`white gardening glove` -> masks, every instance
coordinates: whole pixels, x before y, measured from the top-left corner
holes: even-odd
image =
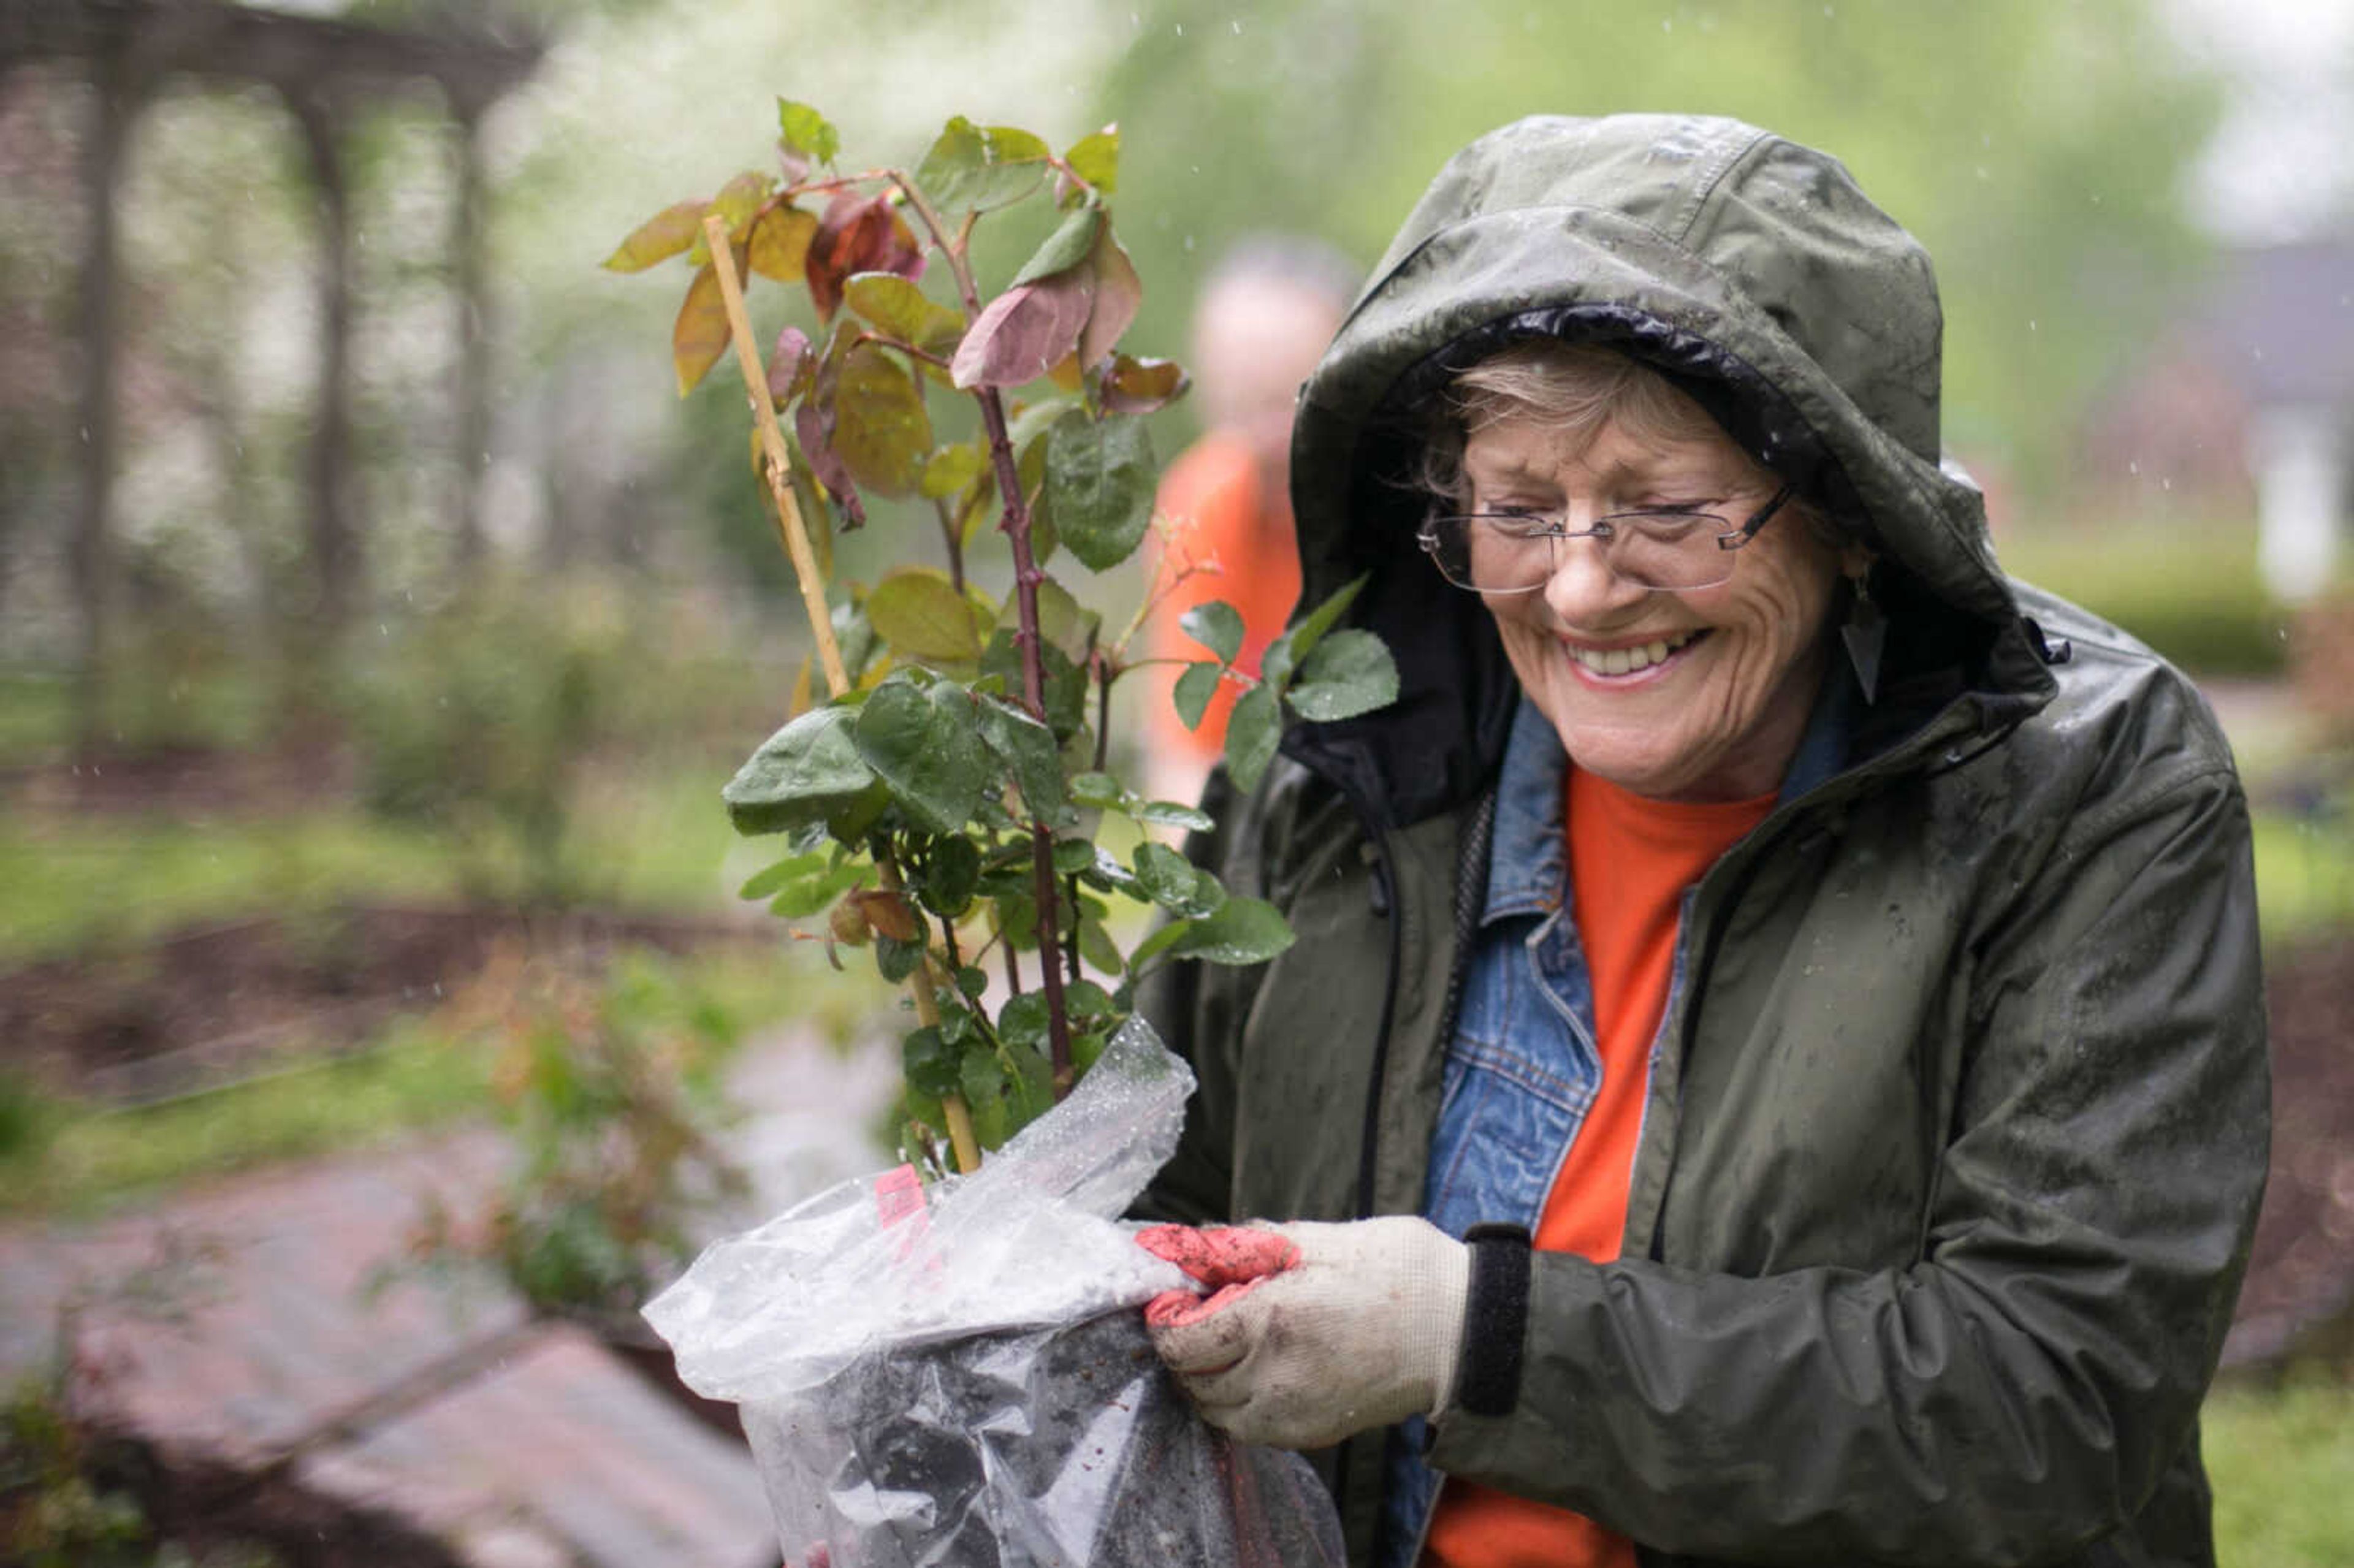
[[[1454,1381],[1469,1286],[1469,1249],[1420,1217],[1393,1216],[1350,1223],[1207,1229],[1164,1225],[1140,1234],[1139,1242],[1211,1287],[1212,1295],[1170,1292],[1147,1304],[1147,1322],[1155,1348],[1206,1419],[1245,1442],[1292,1448],[1324,1446],[1363,1430],[1437,1411]]]

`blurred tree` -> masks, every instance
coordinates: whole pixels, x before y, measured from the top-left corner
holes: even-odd
[[[2149,325],[2203,246],[2185,216],[2184,175],[2217,120],[2218,85],[2173,45],[2152,0],[1990,0],[1963,7],[1886,0],[1638,0],[1608,5],[1545,6],[1487,0],[1428,8],[1399,0],[1275,0],[1243,10],[1193,0],[1150,0],[1097,101],[1136,133],[1122,177],[1140,271],[1164,280],[1197,272],[1237,231],[1275,222],[1320,233],[1371,263],[1444,159],[1479,133],[1524,114],[1670,110],[1733,114],[1838,154],[1875,199],[1922,238],[1937,262],[1947,311],[1947,441],[2032,483],[2056,472],[2079,398]],[[1185,300],[1164,294],[1148,303],[1139,342],[1179,342]]]

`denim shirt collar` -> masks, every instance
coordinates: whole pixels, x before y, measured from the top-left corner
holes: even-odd
[[[1480,917],[1482,925],[1509,916],[1552,913],[1562,905],[1564,882],[1564,779],[1568,759],[1554,726],[1524,694],[1519,701],[1499,778],[1486,901]],[[1776,795],[1777,809],[1797,800],[1840,773],[1845,761],[1859,692],[1848,661],[1833,653],[1806,728]]]

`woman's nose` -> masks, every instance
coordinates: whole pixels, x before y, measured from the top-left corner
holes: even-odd
[[[1602,543],[1588,535],[1560,538],[1554,542],[1553,569],[1543,590],[1547,606],[1564,622],[1571,625],[1591,625],[1615,612],[1622,611],[1647,596],[1649,590],[1619,576],[1609,564]]]

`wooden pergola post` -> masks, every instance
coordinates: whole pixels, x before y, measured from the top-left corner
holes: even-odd
[[[472,581],[484,548],[483,489],[491,435],[490,392],[491,296],[487,282],[486,184],[479,139],[483,105],[470,95],[458,95],[451,105],[456,125],[456,186],[451,241],[458,339],[454,397],[456,565],[460,584]]]
[[[118,192],[124,149],[137,106],[132,66],[120,48],[102,50],[91,59],[93,104],[81,169],[86,215],[78,306],[80,340],[80,496],[69,557],[80,620],[74,673],[76,747],[86,757],[103,746],[107,707],[104,680],[113,636],[114,570],[109,524],[118,430],[114,376],[117,356]]]

